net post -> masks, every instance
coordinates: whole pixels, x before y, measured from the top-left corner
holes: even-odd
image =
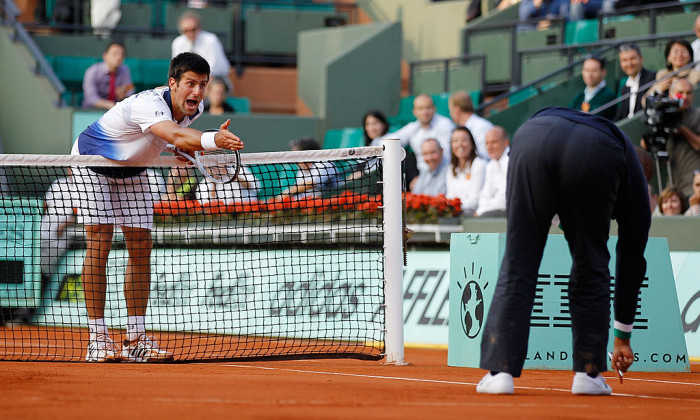
[[[384,261],[386,316],[386,363],[397,364],[404,364],[404,336],[402,288],[403,257],[402,206],[401,162],[403,158],[403,151],[399,139],[386,139],[382,142],[384,146],[383,163],[383,201],[384,211],[383,215],[384,233]]]

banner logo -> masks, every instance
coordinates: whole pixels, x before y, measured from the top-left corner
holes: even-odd
[[[484,300],[481,286],[477,281],[473,280],[469,280],[466,267],[463,267],[465,282],[464,288],[458,281],[457,284],[462,291],[460,305],[460,318],[463,331],[468,338],[473,339],[477,337],[481,331],[484,320]],[[471,264],[471,277],[475,275],[476,268],[474,263]],[[479,267],[476,280],[480,280],[483,268]],[[484,285],[484,290],[488,285],[488,283]]]

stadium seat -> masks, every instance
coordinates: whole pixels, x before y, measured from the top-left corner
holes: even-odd
[[[235,113],[242,114],[251,114],[251,108],[250,99],[246,97],[227,97],[225,101],[227,104],[233,108]]]
[[[598,41],[598,19],[591,19],[589,20],[582,20],[566,23],[565,32],[565,43],[569,45],[575,44],[590,43]]]
[[[164,59],[141,59],[140,64],[141,72],[140,76],[141,80],[141,85],[137,86],[137,90],[151,89],[158,86],[166,85],[168,75],[170,60]]]
[[[83,57],[61,56],[56,56],[54,62],[54,70],[57,76],[64,84],[68,88],[82,88],[82,84],[85,72],[92,64],[96,63],[99,59],[95,57]]]
[[[346,128],[342,129],[335,129],[327,130],[324,138],[323,145],[323,149],[333,149],[342,148],[359,147],[364,146],[364,134],[362,128]]]

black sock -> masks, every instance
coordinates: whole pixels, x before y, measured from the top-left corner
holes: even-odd
[[[495,371],[490,371],[491,375],[494,376],[498,374],[499,373],[501,372]]]
[[[591,372],[586,374],[589,376],[589,377],[594,379],[597,378],[598,374],[598,372],[593,373]]]

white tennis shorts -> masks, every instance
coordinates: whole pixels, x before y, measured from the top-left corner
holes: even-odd
[[[145,171],[138,175],[126,178],[113,178],[98,174],[85,167],[72,168],[76,189],[74,199],[78,209],[78,222],[86,225],[109,224],[138,228],[151,229],[153,224],[153,205],[154,199],[151,190],[148,176]]]

